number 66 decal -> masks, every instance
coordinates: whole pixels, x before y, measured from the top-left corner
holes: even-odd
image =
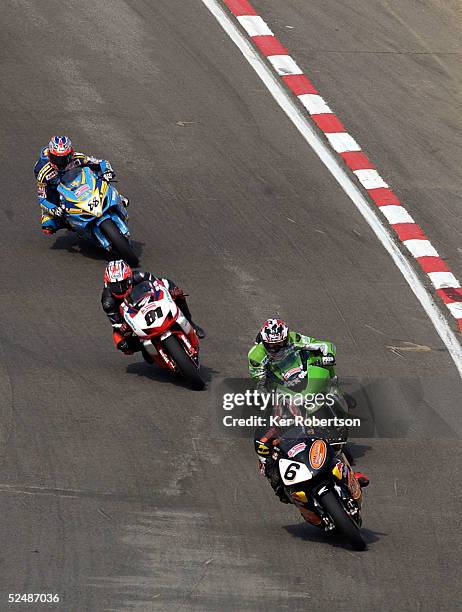
[[[279,466],[280,474],[284,484],[289,485],[309,480],[313,477],[308,467],[303,463],[292,461],[285,459],[279,459]]]

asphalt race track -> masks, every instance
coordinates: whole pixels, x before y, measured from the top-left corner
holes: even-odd
[[[7,0],[2,8],[1,53],[2,282],[0,340],[0,609],[54,609],[69,612],[119,610],[159,611],[454,610],[460,605],[462,425],[460,378],[439,337],[398,270],[346,196],[304,142],[200,0],[114,0],[110,2]],[[352,0],[348,2],[254,2],[399,193],[460,276],[460,153],[461,10],[458,2]],[[352,446],[357,465],[371,477],[363,512],[367,553],[353,553],[339,537],[325,535],[304,524],[295,509],[279,503],[257,471],[252,442],[223,428],[222,394],[229,380],[246,377],[246,353],[262,320],[277,312],[295,328],[337,343],[339,376],[351,381],[372,433]],[[68,133],[78,150],[109,158],[118,172],[120,190],[132,199],[130,227],[144,269],[172,278],[189,292],[192,314],[208,331],[202,354],[208,389],[194,393],[139,360],[116,353],[99,299],[106,255],[63,232],[50,239],[41,235],[32,169],[38,152],[53,133]],[[33,607],[7,603],[9,593],[58,593],[61,603]],[[417,96],[419,82],[425,84],[425,96]]]

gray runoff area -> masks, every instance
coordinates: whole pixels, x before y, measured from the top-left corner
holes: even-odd
[[[460,607],[462,424],[459,377],[438,336],[397,269],[350,202],[274,102],[243,58],[199,0],[20,1],[2,5],[0,88],[2,193],[0,372],[0,609],[84,611],[126,610],[155,611],[453,610]],[[460,279],[462,272],[458,246],[460,234],[461,11],[459,2],[352,0],[348,3],[257,0],[255,5],[402,198]],[[371,478],[364,505],[365,553],[353,553],[341,539],[305,525],[295,508],[281,505],[257,470],[251,439],[228,434],[222,425],[222,397],[229,380],[246,378],[246,354],[261,321],[277,312],[294,328],[337,343],[339,377],[359,382],[369,404],[360,408],[386,426],[351,445],[357,466]],[[120,190],[132,199],[130,227],[144,268],[172,278],[189,292],[192,313],[208,333],[202,352],[208,390],[196,394],[139,360],[116,353],[99,299],[106,256],[63,232],[50,239],[41,236],[32,169],[39,148],[57,131],[70,134],[78,150],[109,158],[118,172]],[[8,604],[8,593],[57,592],[59,604]]]

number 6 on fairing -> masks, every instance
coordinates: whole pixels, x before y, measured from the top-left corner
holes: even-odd
[[[312,479],[312,474],[306,465],[302,463],[288,460],[288,459],[281,458],[279,461],[279,468],[282,479],[285,485],[293,484]]]
[[[284,474],[284,479],[289,481],[293,481],[295,478],[297,474],[297,470],[299,470],[301,465],[300,463],[291,463],[287,468]]]

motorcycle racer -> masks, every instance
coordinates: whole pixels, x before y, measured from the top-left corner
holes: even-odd
[[[108,263],[104,275],[104,287],[101,299],[102,307],[113,327],[113,339],[117,349],[128,355],[141,350],[144,356],[149,362],[149,356],[145,355],[139,338],[133,334],[129,326],[122,318],[119,307],[125,298],[129,296],[134,286],[146,281],[161,283],[169,292],[171,296],[193,328],[199,338],[205,338],[205,332],[201,327],[192,321],[192,317],[186,299],[186,294],[172,280],[158,277],[148,272],[133,271],[124,260],[115,260]]]
[[[43,147],[34,168],[34,172],[37,183],[37,195],[41,211],[42,232],[46,235],[50,235],[65,227],[64,210],[59,206],[60,200],[57,188],[64,172],[77,167],[88,167],[93,171],[101,174],[106,181],[114,180],[115,174],[109,161],[86,155],[82,153],[75,152],[70,139],[66,135],[52,137],[47,147]],[[126,209],[129,204],[129,199],[121,195],[121,203]]]
[[[250,377],[264,384],[271,371],[271,367],[277,367],[277,363],[283,359],[291,347],[311,352],[318,352],[321,356],[321,364],[330,370],[331,377],[335,377],[335,358],[336,348],[334,344],[330,342],[318,340],[295,331],[290,331],[286,323],[280,319],[272,318],[266,320],[261,327],[257,336],[255,344],[248,353],[248,364]]]
[[[320,366],[328,369],[332,380],[336,382],[335,365],[336,346],[328,341],[322,341],[289,329],[288,325],[281,319],[271,318],[264,322],[257,335],[255,344],[248,353],[248,365],[251,378],[257,381],[260,389],[264,388],[269,391],[272,385],[272,370],[277,367],[278,362],[282,362],[288,353],[295,348],[307,356],[311,353],[318,353],[320,357]],[[285,493],[284,486],[278,470],[278,460],[273,457],[274,451],[277,446],[280,433],[279,429],[274,426],[270,428],[261,427],[256,430],[254,437],[255,449],[259,459],[259,471],[266,476],[276,495],[284,503],[291,503]],[[366,487],[369,483],[368,477],[357,471],[355,474],[361,486]]]

